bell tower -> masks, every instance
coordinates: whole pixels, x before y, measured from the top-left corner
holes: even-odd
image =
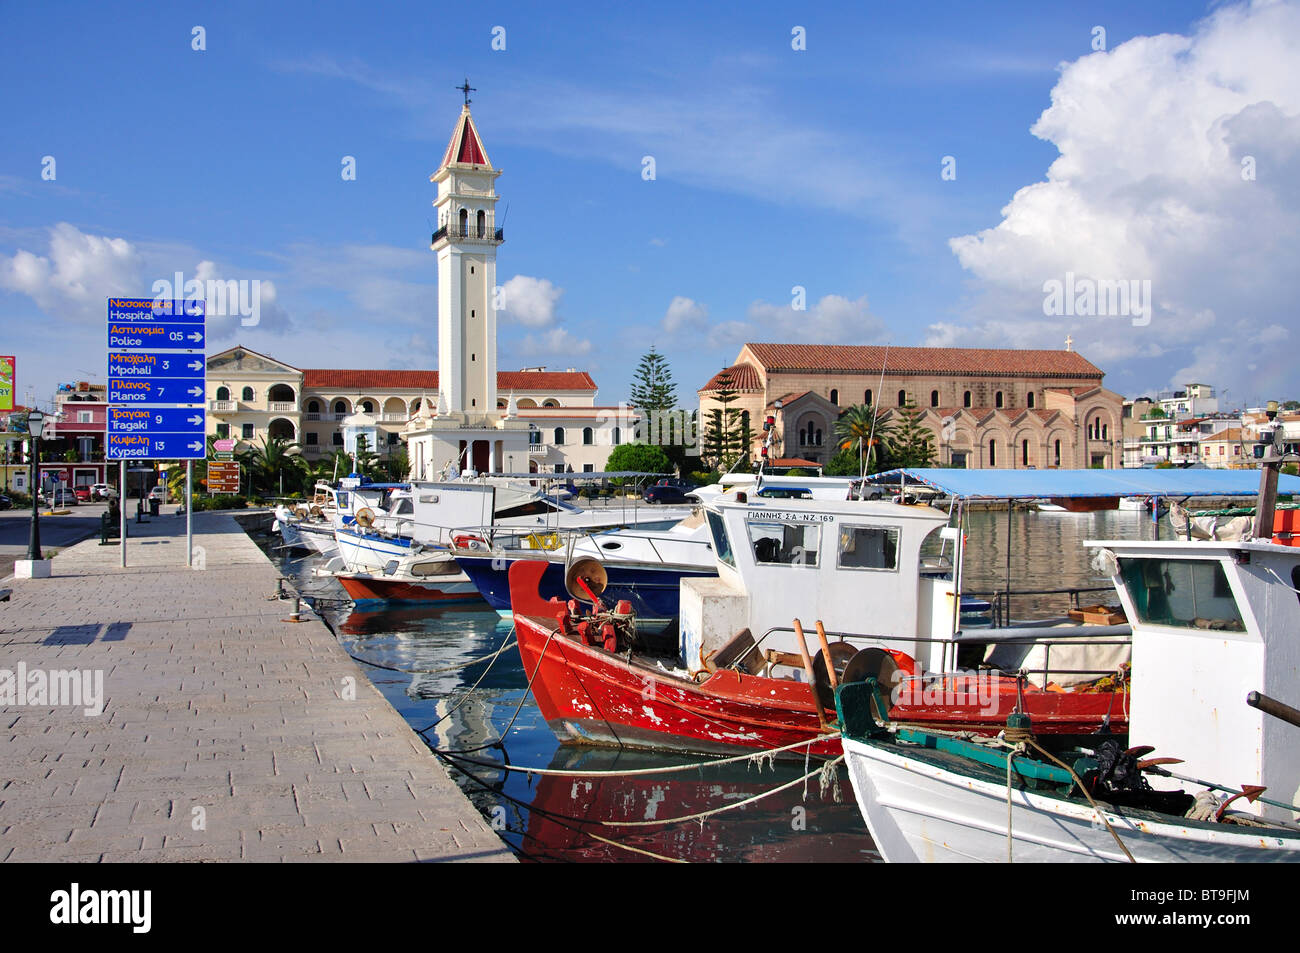
[[[471,418],[498,418],[497,395],[496,318],[493,297],[496,280],[496,250],[505,238],[495,223],[495,181],[502,171],[492,167],[471,115],[468,83],[464,85],[465,102],[438,170],[429,177],[436,187],[437,230],[432,234],[431,249],[437,254],[438,302],[439,404],[442,416],[458,417],[467,424]]]

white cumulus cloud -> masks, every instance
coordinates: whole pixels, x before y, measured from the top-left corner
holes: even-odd
[[[565,291],[555,286],[550,280],[522,275],[515,275],[502,286],[502,299],[499,313],[504,320],[514,322],[526,327],[541,328],[551,326],[556,320],[558,302]]]

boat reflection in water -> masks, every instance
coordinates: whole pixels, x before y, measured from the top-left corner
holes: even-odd
[[[705,818],[649,827],[608,826],[601,821],[653,821],[687,816],[741,802],[805,775],[803,765],[742,763],[713,767],[702,761],[698,769],[653,775],[628,776],[616,773],[600,777],[540,777],[529,786],[519,774],[507,781],[506,792],[527,805],[519,847],[524,858],[538,861],[635,862],[651,859],[639,851],[690,862],[745,861],[821,862],[880,860],[852,801],[852,791],[842,767],[838,772],[839,804],[833,800],[833,788],[822,792],[816,777],[797,785],[756,802]],[[682,756],[652,752],[559,746],[550,760],[549,769],[621,772],[680,765]],[[617,842],[622,847],[596,840],[591,835]]]

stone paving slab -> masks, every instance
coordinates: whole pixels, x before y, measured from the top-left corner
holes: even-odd
[[[184,519],[166,516],[129,527],[128,568],[120,569],[120,549],[88,540],[57,555],[52,579],[14,581],[12,601],[0,604],[0,670],[92,672],[102,675],[103,713],[87,715],[81,706],[0,704],[0,861],[134,862],[293,861],[513,861],[511,853],[420,740],[319,621],[284,622],[293,603],[275,599],[278,572],[230,515],[195,513],[196,569],[185,568]]]

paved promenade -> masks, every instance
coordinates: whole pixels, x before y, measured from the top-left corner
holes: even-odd
[[[185,568],[184,518],[167,516],[129,527],[128,570],[119,569],[120,549],[88,540],[57,555],[52,579],[11,581],[12,601],[0,603],[0,861],[512,861],[512,855],[424,745],[319,622],[287,623],[293,602],[273,600],[278,572],[230,516],[195,514],[196,570]],[[83,706],[14,704],[3,698],[5,671],[15,672],[24,664],[29,692],[37,689],[31,673],[73,669],[86,674],[102,673],[102,714],[86,714]]]

